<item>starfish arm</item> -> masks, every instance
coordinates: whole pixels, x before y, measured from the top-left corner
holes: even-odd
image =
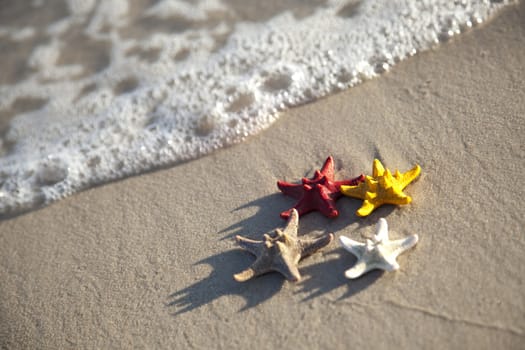
[[[263,249],[264,245],[262,241],[258,241],[252,240],[238,235],[235,237],[238,244],[244,249],[255,255],[258,255],[261,250]]]
[[[378,268],[389,272],[394,271],[399,269],[400,267],[396,260],[395,256],[391,255],[390,256],[386,256],[383,261],[377,262],[375,264],[376,268]]]
[[[297,267],[297,264],[301,258],[300,253],[296,245],[291,242],[284,243],[280,241],[276,241],[276,246],[279,252],[277,259],[274,259],[270,267],[271,270],[277,271],[284,275],[287,279],[294,282],[299,281],[301,277]]]
[[[331,243],[334,238],[334,233],[330,233],[322,236],[315,239],[303,239],[299,240],[300,245],[301,249],[301,259],[312,254]]]
[[[358,216],[363,217],[367,216],[376,208],[380,205],[379,203],[379,205],[368,200],[364,200],[362,205],[356,212],[356,213]]]
[[[255,271],[251,268],[247,268],[247,269],[239,273],[233,275],[234,279],[238,282],[244,282],[254,277],[255,277]]]
[[[257,258],[253,264],[248,268],[241,272],[234,275],[234,279],[239,282],[244,282],[256,276],[261,275],[270,271],[267,259]]]
[[[304,192],[302,184],[294,184],[282,181],[278,181],[277,184],[278,188],[283,192],[283,194],[290,196],[294,198],[299,199],[302,197]]]
[[[290,212],[290,214],[287,225],[286,226],[282,231],[284,235],[287,235],[293,237],[297,237],[298,224],[299,220],[299,215],[298,211],[294,208],[292,208]]]
[[[333,218],[337,217],[339,215],[339,211],[332,205],[328,205],[328,203],[326,206],[322,206],[319,210],[322,214],[326,216],[326,217]]]
[[[363,260],[359,259],[353,267],[345,271],[345,277],[349,279],[353,279],[357,278],[361,276],[367,272],[373,269],[374,267],[369,264],[368,264]]]
[[[291,212],[291,210],[294,208],[290,209],[284,211],[280,213],[280,217],[283,219],[287,220],[290,216]]]
[[[325,215],[326,216],[331,218],[336,217],[340,214],[339,213],[335,206],[335,200],[331,197],[329,192],[326,188],[319,185],[318,184],[318,188],[320,196],[322,200],[321,204],[319,207],[319,211]]]
[[[402,239],[391,241],[389,243],[389,248],[392,252],[392,256],[396,257],[406,251],[410,249],[416,245],[418,241],[418,235],[411,235]]]
[[[374,242],[377,243],[384,241],[388,241],[389,238],[388,233],[388,226],[387,222],[385,218],[380,218],[377,224],[376,225],[376,232],[373,238]]]
[[[295,282],[299,281],[301,278],[301,276],[297,266],[296,265],[280,264],[276,264],[271,268],[278,272],[282,274],[286,279],[290,281]]]
[[[381,162],[377,159],[374,159],[373,164],[373,177],[376,178],[383,175],[385,171],[385,169]]]
[[[365,183],[361,183],[356,186],[348,186],[342,185],[340,188],[341,193],[343,193],[343,195],[351,197],[360,199],[364,199],[365,196],[367,191],[366,192],[366,187]]]
[[[396,172],[396,178],[402,189],[403,189],[414,180],[418,177],[421,171],[421,167],[419,165],[415,165],[412,169],[402,174],[398,172]]]
[[[290,217],[292,210],[293,209],[297,210],[299,216],[309,213],[315,210],[311,202],[304,200],[300,200],[293,208],[285,212],[283,213],[287,213],[285,215],[281,214],[281,217],[287,219]]]
[[[343,247],[346,250],[355,256],[359,259],[363,254],[366,245],[363,243],[355,241],[345,236],[340,236],[339,239],[340,243]]]
[[[397,192],[399,193],[395,193],[395,195],[384,199],[384,202],[390,204],[399,205],[403,205],[411,203],[412,199],[411,197],[402,192]]]
[[[329,156],[326,160],[321,169],[320,173],[330,180],[333,180],[334,176],[334,160],[332,156]]]

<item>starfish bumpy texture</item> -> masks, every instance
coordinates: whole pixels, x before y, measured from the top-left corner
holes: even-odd
[[[303,258],[313,253],[329,244],[335,236],[331,233],[315,239],[301,239],[297,238],[298,220],[299,216],[296,210],[292,209],[291,215],[287,224],[283,230],[277,229],[273,235],[264,234],[264,241],[256,241],[239,236],[235,236],[237,241],[241,247],[247,250],[256,256],[255,262],[247,269],[233,276],[235,280],[241,282],[247,281],[253,277],[272,271],[276,271],[285,276],[288,280],[296,282],[300,280],[301,276],[297,267],[298,262]]]
[[[302,178],[302,184],[294,184],[281,181],[277,182],[278,187],[283,193],[299,200],[294,207],[298,212],[300,216],[309,212],[317,210],[329,218],[337,217],[339,213],[335,206],[335,201],[342,196],[340,189],[342,185],[356,185],[360,182],[364,181],[364,174],[350,180],[334,181],[334,160],[330,155],[326,160],[321,170],[316,170],[314,177],[310,179],[306,178]],[[287,219],[290,215],[292,209],[280,213],[282,218]]]
[[[412,235],[402,239],[391,241],[388,236],[388,228],[387,221],[382,217],[377,224],[376,229],[376,233],[371,240],[367,239],[366,243],[361,243],[350,239],[344,236],[340,236],[339,240],[343,247],[358,258],[356,264],[345,272],[345,276],[350,279],[359,277],[369,271],[375,269],[380,269],[390,271],[399,269],[399,265],[396,260],[397,256],[416,245],[418,239],[418,235]]]
[[[411,203],[411,197],[403,193],[403,189],[420,175],[421,169],[419,165],[404,173],[400,173],[397,169],[393,176],[389,169],[385,169],[379,160],[375,159],[373,163],[373,176],[365,176],[365,181],[360,183],[356,186],[351,186],[341,185],[341,191],[344,195],[365,200],[364,201],[361,208],[357,210],[356,214],[363,217],[368,215],[375,209],[384,204],[392,204],[399,205]]]

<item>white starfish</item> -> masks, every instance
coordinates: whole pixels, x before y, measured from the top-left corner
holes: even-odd
[[[387,222],[384,218],[380,218],[376,226],[376,233],[371,240],[367,238],[366,243],[358,242],[344,236],[340,236],[339,240],[343,247],[358,258],[356,264],[345,272],[345,276],[350,279],[356,278],[373,269],[382,269],[387,271],[391,271],[399,269],[399,265],[396,261],[397,256],[414,246],[418,241],[418,235],[412,235],[402,239],[391,241],[388,236],[388,227]]]

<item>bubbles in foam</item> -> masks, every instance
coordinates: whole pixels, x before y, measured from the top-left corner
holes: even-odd
[[[497,9],[512,1],[452,0],[415,1],[405,0],[289,1],[287,5],[223,0],[189,1],[178,0],[142,1],[125,0],[95,1],[68,0],[63,2],[32,1],[33,10],[11,7],[15,17],[0,20],[0,39],[7,50],[0,51],[0,61],[6,62],[0,77],[0,213],[4,214],[27,209],[62,197],[87,186],[203,155],[223,146],[237,142],[266,128],[277,118],[279,111],[352,86],[390,70],[396,63],[482,22]],[[39,11],[39,20],[35,21],[31,11]]]
[[[68,172],[67,166],[62,163],[60,159],[49,157],[48,159],[41,163],[38,167],[35,175],[36,179],[36,183],[41,186],[48,186],[53,185],[66,179]]]

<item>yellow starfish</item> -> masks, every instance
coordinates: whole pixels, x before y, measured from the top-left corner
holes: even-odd
[[[411,202],[411,197],[403,193],[403,189],[415,179],[420,174],[421,170],[419,165],[402,174],[397,169],[393,176],[389,169],[385,169],[379,160],[375,159],[373,163],[373,176],[365,176],[365,181],[355,186],[341,186],[341,192],[347,196],[365,200],[360,209],[357,210],[356,214],[363,217],[368,215],[375,209],[384,204],[394,204],[396,205],[407,204]]]

